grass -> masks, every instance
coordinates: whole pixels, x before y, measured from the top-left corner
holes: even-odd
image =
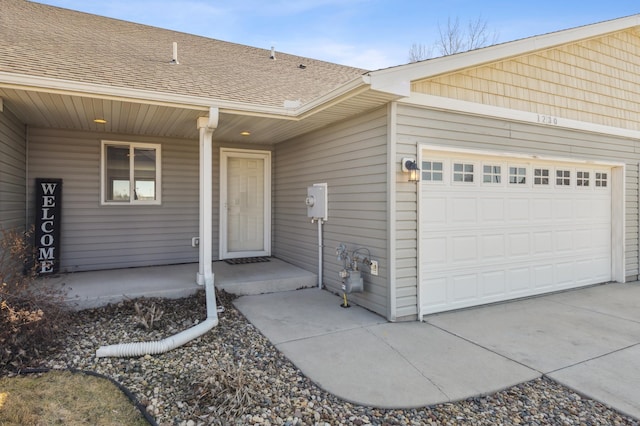
[[[74,373],[63,371],[53,371],[46,373],[0,378],[0,426],[17,425],[40,425],[44,426],[55,425],[127,425],[140,426],[149,424],[126,395],[111,382],[105,379],[80,373]]]

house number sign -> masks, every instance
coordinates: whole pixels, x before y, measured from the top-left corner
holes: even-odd
[[[60,256],[61,203],[62,189],[62,179],[49,179],[37,178],[35,191],[36,195],[35,206],[36,210],[35,225],[35,244],[36,250],[37,272],[41,275],[49,275],[59,272]]]

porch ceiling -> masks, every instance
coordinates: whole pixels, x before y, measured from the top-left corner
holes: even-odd
[[[207,116],[209,109],[200,105],[169,105],[159,102],[132,101],[105,97],[68,94],[9,87],[0,87],[0,94],[4,107],[10,110],[23,122],[30,127],[80,130],[135,135],[198,139],[196,124],[198,117]],[[230,142],[269,144],[277,143],[381,106],[397,97],[387,93],[365,90],[333,101],[299,115],[283,116],[250,113],[221,108],[219,126],[214,135],[215,139]],[[94,122],[97,117],[107,120],[107,124],[98,124]],[[241,136],[242,131],[251,131],[250,136]]]

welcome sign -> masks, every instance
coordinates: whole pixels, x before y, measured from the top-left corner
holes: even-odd
[[[40,275],[56,274],[59,270],[60,258],[60,244],[62,179],[52,179],[36,178],[36,199],[35,206],[36,210],[35,225],[35,235],[36,259],[38,266],[37,270]]]

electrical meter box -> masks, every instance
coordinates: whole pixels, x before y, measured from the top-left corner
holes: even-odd
[[[307,188],[307,195],[306,199],[307,213],[308,217],[319,219],[326,221],[328,216],[327,187],[327,183],[319,183]]]

